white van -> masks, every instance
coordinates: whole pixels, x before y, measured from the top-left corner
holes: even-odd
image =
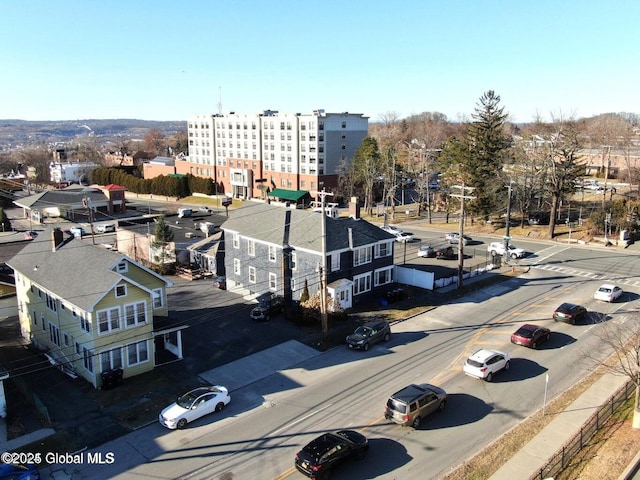
[[[192,214],[193,213],[191,208],[179,208],[178,211],[178,216],[179,218],[190,217]]]

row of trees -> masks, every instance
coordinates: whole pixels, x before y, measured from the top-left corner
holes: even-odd
[[[453,186],[472,187],[473,201],[465,204],[465,209],[473,218],[483,221],[505,212],[509,200],[507,192],[512,191],[511,201],[523,222],[531,211],[542,209],[549,211],[549,238],[554,236],[559,207],[576,193],[579,178],[585,174],[586,168],[581,152],[586,148],[593,150],[604,144],[603,155],[610,154],[612,145],[626,153],[627,167],[623,173],[631,183],[640,179],[640,173],[631,160],[633,141],[633,124],[638,118],[619,115],[606,115],[591,121],[556,118],[550,123],[537,122],[524,129],[510,123],[495,91],[487,91],[481,96],[469,121],[451,125],[442,114],[423,114],[400,121],[392,115],[383,118],[383,122],[375,127],[357,151],[352,162],[341,166],[339,187],[341,195],[348,196],[358,193],[362,195],[367,213],[371,214],[374,204],[379,200],[391,206],[402,183],[399,179],[407,177],[415,181],[419,205],[430,213],[432,208],[429,184],[438,172],[444,190]],[[630,201],[620,207],[626,209],[618,219],[621,226],[636,227],[626,222],[626,215],[636,208]],[[459,209],[457,199],[444,197],[448,208]],[[603,228],[605,223],[595,220],[593,226]]]
[[[144,179],[139,169],[131,169],[116,167],[102,167],[94,170],[92,174],[92,181],[97,184],[102,185],[115,184],[123,186],[130,192],[144,194],[150,194],[182,198],[189,196],[193,193],[200,193],[208,195],[214,195],[216,190],[215,183],[210,179],[191,175],[191,174],[171,176],[158,176],[151,179]]]

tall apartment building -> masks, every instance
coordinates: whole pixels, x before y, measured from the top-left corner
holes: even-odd
[[[267,110],[256,114],[197,115],[188,118],[189,158],[175,161],[176,172],[210,178],[216,183],[217,193],[240,198],[264,198],[266,193],[276,188],[314,191],[324,188],[329,192],[338,185],[338,166],[344,161],[350,162],[368,131],[368,118],[361,114],[339,113],[327,113],[323,110],[315,110],[312,114],[286,113]]]

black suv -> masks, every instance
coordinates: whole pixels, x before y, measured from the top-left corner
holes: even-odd
[[[447,393],[442,389],[436,386],[428,384],[412,384],[395,393],[388,399],[385,410],[385,418],[404,426],[410,425],[414,428],[418,428],[422,419],[436,410],[441,411],[445,408],[447,397]]]
[[[375,321],[366,323],[358,327],[353,334],[346,337],[346,341],[349,347],[353,349],[361,349],[367,351],[370,345],[383,341],[388,341],[391,336],[390,325],[385,321]]]
[[[302,450],[297,453],[295,460],[295,465],[296,469],[306,476],[314,480],[327,479],[330,477],[330,473],[333,467],[347,458],[352,457],[359,459],[363,459],[369,449],[368,440],[361,434],[351,430],[341,430],[341,431],[326,433],[318,437],[305,446]]]
[[[271,315],[275,313],[282,312],[284,309],[284,297],[276,294],[271,294],[260,299],[258,305],[252,309],[250,315],[253,320],[262,321],[268,321]]]

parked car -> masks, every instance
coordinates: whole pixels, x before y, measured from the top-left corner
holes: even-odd
[[[511,335],[511,342],[515,344],[524,346],[536,349],[539,344],[549,340],[551,336],[551,331],[547,328],[532,324],[524,324]]]
[[[70,227],[69,232],[76,237],[82,237],[85,233],[85,231],[83,227],[77,226],[72,226],[74,227]]]
[[[159,418],[159,422],[164,426],[171,429],[184,428],[188,423],[213,412],[221,412],[231,399],[227,388],[219,385],[214,386],[200,387],[192,390],[178,397],[176,401],[161,411]]]
[[[587,309],[583,306],[571,303],[565,302],[560,305],[553,313],[553,317],[554,321],[560,321],[573,324],[577,322],[585,319],[587,314]]]
[[[405,233],[398,233],[400,234],[396,234],[396,236],[395,240],[398,242],[403,243],[407,243],[413,241],[413,236]]]
[[[97,232],[100,233],[104,233],[115,232],[116,228],[114,224],[101,224],[96,227]]]
[[[436,253],[436,258],[438,259],[449,260],[453,260],[458,258],[457,254],[451,246],[450,246],[439,249]]]
[[[296,454],[295,461],[295,466],[298,471],[313,480],[323,480],[328,479],[332,470],[340,463],[348,458],[364,459],[369,447],[367,438],[354,430],[341,430],[336,432],[324,433],[312,441]]]
[[[219,276],[214,279],[213,283],[214,287],[218,288],[222,290],[226,290],[226,278],[223,276]]]
[[[411,426],[414,428],[418,428],[424,418],[435,411],[441,411],[445,409],[447,398],[447,393],[442,389],[433,385],[427,384],[412,384],[393,394],[388,400],[385,409],[385,418],[403,426]]]
[[[436,257],[436,253],[434,249],[429,245],[423,245],[419,247],[417,254],[418,257],[429,258],[434,258]]]
[[[398,227],[393,225],[384,225],[380,227],[380,228],[385,231],[394,235],[404,234],[404,231]]]
[[[371,322],[368,322],[358,327],[353,334],[346,336],[346,342],[350,349],[360,349],[367,351],[371,345],[383,341],[387,341],[390,339],[391,335],[390,325],[385,321],[375,321]]]
[[[505,252],[505,247],[503,242],[491,242],[488,247],[488,252],[493,256],[504,256]],[[508,256],[513,259],[525,257],[526,253],[525,249],[517,248],[515,245],[509,244],[507,248]]]
[[[495,350],[485,349],[481,349],[469,357],[465,362],[463,368],[464,374],[488,381],[492,380],[494,374],[502,370],[508,370],[510,366],[510,357],[507,353]]]
[[[210,208],[206,206],[199,206],[198,210],[202,212],[209,213],[210,213]]]
[[[403,288],[394,288],[394,289],[387,291],[384,298],[388,304],[396,302],[407,298],[407,291]]]
[[[602,284],[594,294],[594,299],[609,302],[613,302],[621,296],[623,292],[621,288],[615,285],[611,284]]]
[[[15,463],[0,463],[0,480],[39,480],[41,477],[35,464]],[[25,458],[31,455],[25,454]]]
[[[262,321],[268,321],[273,314],[284,311],[284,297],[276,294],[269,294],[259,300],[258,306],[254,307],[251,311],[250,316],[253,320]]]
[[[454,232],[450,232],[445,235],[445,240],[446,240],[451,244],[458,244],[459,242],[460,237],[459,233]],[[467,245],[472,239],[471,237],[464,235],[463,236],[463,245]]]

